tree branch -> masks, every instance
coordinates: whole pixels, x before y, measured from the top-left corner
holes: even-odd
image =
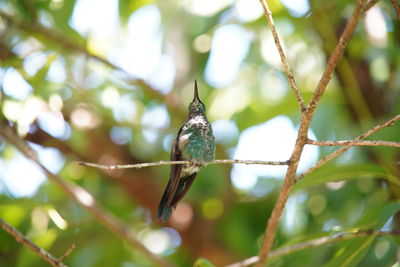
[[[76,243],[73,243],[70,247],[64,254],[64,255],[59,258],[59,261],[62,261],[67,257],[74,251],[77,246]]]
[[[365,4],[365,0],[357,0],[356,6],[354,11],[352,15],[348,21],[344,30],[340,37],[339,41],[327,63],[327,66],[325,71],[321,78],[313,95],[313,97],[308,107],[308,115],[312,115],[315,111],[317,107],[318,103],[326,89],[326,88],[337,65],[337,64],[342,56],[346,46],[352,35],[362,15]]]
[[[88,192],[84,189],[70,182],[66,182],[62,178],[48,170],[39,160],[36,153],[26,142],[16,135],[10,126],[2,124],[0,128],[0,135],[4,137],[8,142],[12,144],[23,154],[38,165],[41,170],[45,173],[49,180],[50,180],[56,184],[68,195],[91,214],[99,223],[116,235],[127,242],[131,247],[139,251],[151,261],[158,266],[167,267],[171,267],[172,265],[150,251],[139,241],[129,227],[112,214],[105,210],[100,206],[96,202],[95,198]]]
[[[295,146],[292,153],[282,188],[270,217],[267,223],[261,249],[259,253],[259,260],[256,266],[263,267],[267,259],[275,238],[277,227],[291,190],[302,152],[308,138],[307,136],[311,121],[314,113],[323,94],[324,93],[338,62],[342,55],[346,46],[352,35],[360,19],[365,4],[365,0],[358,0],[355,8],[351,17],[347,23],[338,43],[328,61],[326,69],[314,93],[311,101],[305,112],[302,113],[302,117],[296,140]]]
[[[46,261],[50,263],[53,267],[68,267],[61,261],[65,258],[59,259],[58,259],[44,249],[40,247],[35,244],[16,229],[10,225],[0,218],[0,226],[18,242],[25,246],[31,250],[36,254]]]
[[[282,256],[303,250],[329,244],[336,243],[341,241],[348,240],[370,236],[374,236],[379,237],[387,236],[400,235],[400,231],[396,230],[390,231],[367,230],[353,233],[349,232],[345,232],[337,234],[331,236],[327,236],[310,240],[302,243],[298,243],[293,245],[284,246],[280,248],[270,252],[269,256],[269,260]],[[242,261],[228,265],[227,267],[243,267],[252,265],[258,262],[259,256],[253,256]]]
[[[379,0],[371,0],[369,1],[365,4],[365,5],[363,9],[363,13],[367,12],[367,11],[375,5]]]
[[[260,2],[264,10],[265,15],[267,19],[268,24],[274,39],[277,48],[280,55],[281,61],[284,68],[284,70],[287,76],[291,87],[297,99],[297,101],[303,113],[306,109],[306,107],[303,99],[298,89],[293,75],[288,64],[286,56],[281,45],[281,43],[277,32],[275,26],[272,16],[272,14],[265,0],[260,0]]]
[[[398,19],[400,22],[400,4],[398,0],[397,1],[395,0],[391,0],[391,2],[392,4]]]
[[[102,169],[107,169],[111,170],[116,169],[123,169],[134,168],[138,169],[146,167],[158,166],[167,165],[174,165],[193,164],[189,161],[162,161],[145,163],[135,164],[112,165],[108,165],[86,162],[81,161],[77,163],[82,166],[92,167]],[[248,160],[233,160],[228,159],[224,160],[214,160],[206,163],[206,165],[221,164],[232,164],[263,165],[288,165],[290,161],[270,161]]]
[[[296,178],[296,182],[297,181],[303,178],[303,177],[319,168],[346,151],[352,146],[352,144],[348,144],[326,156],[315,164],[315,165],[307,170]],[[392,126],[394,123],[400,120],[400,115],[397,115],[389,120],[370,129],[359,136],[354,140],[354,142],[358,142],[364,139],[378,131],[386,127]]]
[[[310,139],[308,139],[306,144],[321,146],[348,146],[346,145],[353,146],[384,146],[400,148],[400,142],[395,142],[376,140],[369,140],[365,141],[353,140],[331,141],[318,141]]]

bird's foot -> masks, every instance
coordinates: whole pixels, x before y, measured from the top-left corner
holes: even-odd
[[[200,167],[204,165],[204,162],[203,161],[199,161],[194,159],[191,159],[190,162],[190,166],[196,167]]]

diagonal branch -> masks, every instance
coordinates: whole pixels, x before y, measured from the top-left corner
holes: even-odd
[[[303,177],[319,168],[346,151],[353,145],[349,144],[348,144],[326,156],[315,164],[315,165],[307,170],[296,178],[296,182],[297,181],[303,178]],[[392,126],[394,123],[400,120],[400,115],[397,115],[389,120],[370,129],[359,136],[355,139],[355,142],[358,142],[364,139],[382,129],[386,127]]]
[[[266,226],[262,246],[259,253],[259,260],[256,266],[260,267],[264,265],[268,257],[268,254],[272,247],[275,237],[279,220],[281,216],[289,196],[297,170],[301,155],[308,138],[307,135],[313,115],[324,92],[331,78],[333,72],[337,64],[343,53],[345,48],[353,33],[357,24],[361,17],[365,2],[364,0],[358,0],[355,9],[344,30],[337,45],[332,53],[332,55],[329,60],[325,71],[314,93],[306,112],[302,113],[302,117],[294,149],[293,150],[285,177],[284,182],[276,203]]]
[[[315,111],[322,96],[326,89],[326,88],[337,65],[337,64],[342,56],[346,46],[352,35],[362,15],[365,4],[365,0],[358,0],[354,11],[352,15],[348,21],[344,30],[340,37],[339,41],[327,63],[326,69],[321,78],[313,95],[313,97],[307,109],[307,115],[311,116]]]
[[[400,148],[400,142],[383,141],[379,140],[366,140],[368,141],[352,140],[332,141],[318,141],[310,139],[308,139],[306,144],[321,146],[383,146]]]
[[[367,12],[367,11],[375,5],[379,0],[369,0],[365,5],[363,9],[363,13]]]
[[[397,0],[391,0],[391,2],[392,4],[398,19],[400,22],[400,2]]]
[[[68,267],[61,261],[64,259],[58,259],[54,256],[44,249],[38,246],[26,237],[23,234],[13,227],[0,218],[0,226],[18,242],[25,246],[31,250],[36,254],[48,262],[54,267]]]
[[[191,164],[191,161],[162,161],[145,163],[135,164],[112,165],[108,165],[86,162],[81,161],[77,163],[82,166],[92,167],[102,169],[107,169],[111,170],[116,169],[123,169],[134,168],[138,169],[146,167],[158,166],[167,165],[176,165]],[[288,165],[290,161],[270,161],[248,160],[232,160],[226,159],[228,160],[214,160],[206,163],[206,165],[219,164],[244,164],[251,165],[249,164],[256,165],[273,165],[275,166]]]
[[[65,181],[59,176],[48,170],[40,161],[34,150],[23,140],[15,134],[12,128],[7,125],[2,124],[0,128],[0,135],[4,137],[9,143],[14,145],[18,150],[37,165],[48,178],[50,180],[56,184],[68,195],[91,214],[99,223],[126,242],[133,248],[139,251],[157,266],[167,267],[171,267],[172,265],[150,251],[139,241],[129,227],[112,214],[100,207],[93,196],[84,189],[74,184]]]
[[[73,243],[69,248],[59,259],[61,261],[62,261],[70,255],[75,249],[77,247],[76,243]]]
[[[264,10],[265,16],[266,14],[267,21],[275,42],[277,48],[280,55],[282,64],[284,68],[284,70],[287,76],[291,87],[296,97],[302,112],[306,111],[306,107],[303,99],[298,89],[293,75],[288,64],[286,56],[284,52],[277,32],[275,26],[272,16],[272,14],[265,0],[260,0],[260,2]]]
[[[365,237],[370,236],[382,237],[387,236],[400,235],[400,231],[396,230],[391,231],[367,230],[366,231],[350,232],[345,232],[337,234],[333,236],[326,236],[314,239],[304,242],[286,246],[284,246],[271,252],[269,258],[270,259],[276,258],[282,256],[303,250],[318,247],[324,245],[335,243],[342,241]],[[253,256],[242,261],[228,265],[227,267],[242,267],[249,266],[254,264],[258,262],[259,256]]]

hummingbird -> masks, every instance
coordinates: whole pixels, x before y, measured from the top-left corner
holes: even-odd
[[[197,82],[195,79],[194,90],[194,97],[188,109],[188,119],[180,129],[173,143],[170,157],[171,161],[190,161],[190,164],[171,165],[170,176],[167,186],[162,196],[157,213],[157,219],[162,222],[166,222],[179,201],[182,199],[189,189],[200,170],[201,167],[207,164],[207,162],[214,160],[215,156],[215,138],[213,135],[212,127],[206,116],[206,110],[205,106],[200,99],[198,92]]]

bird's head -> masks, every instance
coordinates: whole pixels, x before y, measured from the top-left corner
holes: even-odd
[[[197,82],[195,79],[194,92],[194,98],[190,105],[189,106],[189,117],[192,117],[200,115],[205,115],[205,106],[201,101],[199,97],[198,92]]]

